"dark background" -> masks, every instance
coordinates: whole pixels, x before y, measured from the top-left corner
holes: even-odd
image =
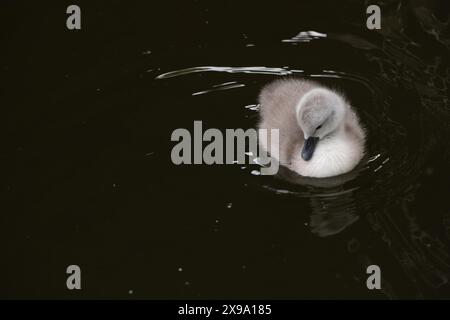
[[[2,251],[0,281],[0,298],[450,298],[448,178],[449,106],[448,102],[449,64],[448,1],[379,1],[383,16],[381,32],[366,30],[365,1],[302,1],[280,2],[258,1],[3,1],[0,13],[1,29],[0,75],[1,183],[0,233]],[[371,167],[339,190],[298,186],[272,178],[252,176],[250,167],[243,170],[237,166],[175,166],[170,162],[171,132],[180,127],[192,128],[193,120],[203,120],[209,128],[253,128],[258,117],[242,107],[255,102],[260,87],[277,76],[205,73],[159,81],[154,78],[163,73],[196,66],[285,66],[313,73],[335,70],[358,76],[323,80],[344,90],[359,109],[369,128],[369,155],[381,154],[386,163],[384,171]],[[228,81],[244,82],[246,89],[220,92],[195,99],[191,93]],[[328,34],[327,39],[292,46],[281,42],[309,29]],[[66,266],[77,263],[82,268],[82,291],[66,290]],[[367,265],[381,265],[383,291],[369,291],[365,286]],[[72,32],[66,28],[66,7],[72,3],[82,7],[82,30]],[[359,220],[341,232],[325,236],[309,227],[314,221],[327,230],[347,223],[347,211]],[[284,196],[267,188],[293,190],[304,197]],[[309,199],[321,194],[326,195],[328,209]],[[350,199],[333,195],[357,187]]]

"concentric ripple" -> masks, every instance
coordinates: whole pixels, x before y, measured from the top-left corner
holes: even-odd
[[[293,77],[310,78],[339,89],[346,94],[360,116],[368,134],[366,157],[354,171],[342,176],[323,179],[304,178],[282,167],[277,177],[258,176],[258,166],[250,165],[237,169],[251,189],[277,196],[281,203],[288,199],[298,199],[299,203],[308,203],[311,210],[309,214],[309,227],[311,232],[320,237],[329,237],[348,231],[362,223],[369,223],[374,234],[374,242],[384,242],[416,287],[419,297],[427,287],[437,288],[447,283],[450,276],[450,260],[448,243],[437,237],[432,237],[418,222],[420,218],[410,205],[421,187],[420,178],[430,170],[426,163],[436,152],[438,138],[443,132],[448,132],[450,115],[448,103],[449,69],[440,57],[420,57],[416,49],[421,46],[402,34],[394,33],[395,37],[386,37],[379,43],[353,34],[327,34],[317,31],[302,31],[292,38],[280,40],[280,55],[289,50],[298,52],[298,60],[288,60],[282,66],[272,64],[269,59],[265,66],[195,66],[178,70],[169,70],[155,76],[157,81],[170,81],[175,77],[193,85],[192,95],[227,95],[230,101],[240,101],[228,107],[237,121],[228,124],[228,128],[243,127],[255,127],[258,120],[257,94],[264,84],[278,77]],[[322,68],[310,68],[318,63],[311,51],[323,49],[330,42],[342,43],[342,52],[334,53],[333,58],[342,56],[338,68],[334,68],[324,60]],[[242,102],[233,96],[236,88],[247,91],[244,95],[253,98]],[[356,52],[362,59],[349,66],[345,57]],[[208,87],[195,87],[197,76],[202,76],[202,85],[209,82]],[[368,252],[358,251],[364,261],[368,259]],[[265,51],[256,44],[248,49]],[[387,295],[393,297],[395,293],[385,291]],[[448,157],[444,150],[443,157]]]

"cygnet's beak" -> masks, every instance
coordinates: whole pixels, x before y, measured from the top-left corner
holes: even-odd
[[[309,161],[312,157],[319,139],[318,137],[311,137],[307,138],[302,149],[301,154],[302,158],[306,161]]]

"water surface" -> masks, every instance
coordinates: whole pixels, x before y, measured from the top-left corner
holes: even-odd
[[[448,202],[450,108],[448,99],[450,86],[448,8],[446,1],[382,1],[382,30],[370,31],[365,28],[365,5],[362,1],[294,1],[289,4],[236,3],[191,1],[163,5],[101,1],[82,5],[83,26],[80,32],[69,32],[64,25],[65,4],[5,5],[11,19],[3,33],[5,47],[0,67],[7,81],[2,90],[3,167],[1,225],[3,251],[1,297],[38,298],[450,298],[450,214]],[[254,128],[258,120],[257,94],[263,85],[281,77],[310,78],[345,92],[368,131],[367,155],[358,169],[345,176],[321,180],[301,178],[282,168],[276,177],[259,175],[258,164],[213,166],[175,166],[170,159],[172,131],[180,127],[192,131],[194,120],[201,120],[205,128]],[[82,267],[83,291],[70,293],[65,286],[65,268],[72,263]],[[366,286],[366,266],[377,264],[382,270],[382,290],[369,291]]]

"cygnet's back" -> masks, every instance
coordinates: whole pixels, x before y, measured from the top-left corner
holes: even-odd
[[[292,78],[284,78],[272,82],[265,86],[260,93],[259,97],[260,109],[260,118],[259,129],[279,129],[279,159],[282,164],[289,162],[290,155],[295,147],[304,143],[304,138],[303,133],[296,120],[296,106],[303,95],[307,92],[314,88],[321,87],[318,83],[311,81]],[[270,134],[264,149],[269,150],[266,145],[270,145]],[[264,139],[259,140],[264,143]]]

